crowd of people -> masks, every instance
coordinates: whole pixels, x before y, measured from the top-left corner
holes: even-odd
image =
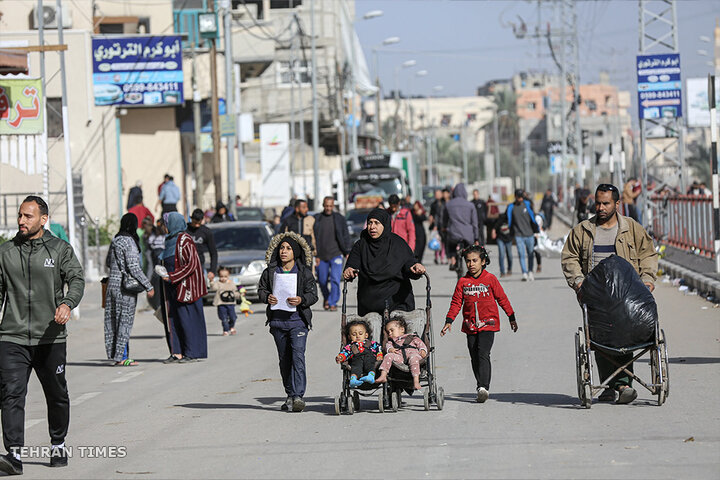
[[[266,305],[266,321],[277,348],[281,377],[287,397],[280,409],[301,413],[307,386],[305,351],[320,283],[324,310],[336,310],[342,280],[358,280],[357,297],[358,315],[416,309],[411,280],[424,276],[425,220],[430,222],[430,233],[443,239],[436,251],[435,263],[444,262],[443,249],[454,264],[464,261],[464,273],[456,284],[441,336],[451,331],[456,316],[461,313],[479,403],[489,398],[491,373],[490,351],[500,326],[498,304],[508,317],[512,331],[518,331],[516,316],[499,280],[486,269],[491,260],[485,246],[485,232],[498,242],[501,277],[512,274],[511,244],[516,243],[524,280],[533,280],[533,238],[544,223],[549,224],[556,201],[548,191],[537,214],[526,192],[516,189],[514,200],[502,214],[493,200],[482,201],[476,189],[470,202],[463,183],[438,192],[427,216],[422,205],[391,195],[386,209],[383,205],[370,211],[358,242],[351,244],[345,219],[336,209],[333,197],[323,199],[323,211],[311,217],[306,200],[297,200],[281,216],[278,229],[266,252],[266,265],[258,286],[259,300]],[[22,460],[16,450],[23,445],[24,405],[30,371],[35,369],[47,400],[52,449],[51,466],[67,466],[64,442],[68,427],[70,405],[65,377],[66,324],[84,294],[84,272],[70,245],[43,228],[48,222],[48,207],[43,199],[30,195],[20,206],[17,235],[0,247],[0,296],[8,302],[0,329],[0,402],[4,445],[8,453],[0,458],[0,472],[22,474]],[[109,273],[105,295],[105,346],[107,358],[118,367],[134,367],[129,341],[139,294],[143,292],[157,303],[170,354],[165,363],[189,363],[208,357],[206,322],[202,300],[210,280],[216,292],[214,302],[225,336],[235,335],[237,289],[229,282],[230,270],[217,265],[217,252],[202,209],[192,212],[190,224],[173,207],[172,177],[161,186],[163,212],[157,220],[144,209],[139,184],[109,248],[106,263]],[[580,294],[583,281],[593,266],[612,254],[629,260],[651,292],[656,278],[657,258],[651,238],[637,222],[620,213],[620,191],[612,185],[600,184],[593,195],[596,215],[573,228],[562,251],[562,269],[568,285]],[[384,347],[372,342],[370,325],[361,321],[347,326],[348,342],[334,360],[351,364],[351,386],[385,383],[392,362],[407,362],[416,390],[419,386],[419,363],[429,353],[428,346],[411,335],[401,316],[383,325],[389,342]],[[622,372],[611,379],[599,400],[630,404],[637,396],[630,376]],[[612,375],[614,365],[597,360],[601,375]],[[42,311],[44,320],[31,323],[28,307],[32,291],[33,319]],[[219,207],[212,218],[228,219],[230,214]],[[206,254],[210,256],[210,271],[202,268]]]

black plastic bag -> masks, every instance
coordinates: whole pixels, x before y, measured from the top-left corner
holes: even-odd
[[[591,339],[599,344],[617,348],[629,347],[648,342],[652,340],[658,318],[656,303],[653,296],[630,263],[616,255],[612,255],[599,263],[588,275],[582,284],[580,291],[582,300],[588,306],[588,320]]]

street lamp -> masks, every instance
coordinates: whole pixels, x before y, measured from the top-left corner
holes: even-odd
[[[392,37],[389,37],[382,41],[382,43],[373,47],[372,50],[374,58],[374,62],[376,78],[376,89],[377,87],[376,97],[375,130],[375,134],[379,136],[381,135],[380,104],[380,98],[381,92],[379,80],[378,50],[380,47],[400,43],[400,38],[396,36]]]
[[[351,50],[352,60],[352,67],[351,71],[352,79],[352,110],[353,114],[352,123],[352,136],[353,158],[354,163],[358,164],[358,136],[357,127],[359,115],[359,105],[357,105],[357,79],[356,60],[357,56],[355,39],[356,33],[355,26],[355,22],[353,22],[353,34]],[[379,17],[383,15],[383,10],[373,10],[366,13],[363,17],[363,19],[367,20]]]
[[[426,139],[427,147],[426,145],[428,173],[428,184],[434,185],[436,181],[433,164],[434,163],[433,156],[434,145],[433,132],[431,128],[430,117],[430,101],[429,103],[430,94],[426,98],[426,113],[425,117],[426,127]],[[441,85],[437,85],[431,88],[433,92],[440,92],[445,88]]]
[[[406,99],[406,115],[408,118],[408,125],[411,133],[414,128],[414,122],[412,105],[412,101],[414,89],[413,84],[413,79],[418,76],[418,78],[427,76],[429,72],[426,70],[420,70],[415,72],[414,76],[411,76],[410,81],[408,92],[408,95]]]
[[[397,105],[396,109],[395,120],[395,129],[396,133],[395,138],[395,142],[396,148],[399,148],[400,137],[399,110],[399,73],[401,69],[410,68],[417,64],[416,60],[412,59],[406,61],[399,65],[395,69],[395,88],[394,97]]]

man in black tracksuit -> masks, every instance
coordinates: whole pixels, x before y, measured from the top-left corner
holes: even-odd
[[[21,205],[18,217],[18,235],[0,246],[0,296],[3,318],[0,324],[0,395],[3,441],[8,454],[0,457],[0,471],[10,474],[22,474],[23,468],[19,450],[24,444],[25,400],[30,372],[34,370],[43,388],[48,406],[48,421],[52,447],[50,466],[67,466],[67,457],[64,443],[69,424],[70,404],[65,376],[67,323],[73,308],[77,307],[83,295],[85,283],[82,268],[70,244],[53,236],[44,226],[48,220],[48,206],[40,197],[28,196]]]
[[[205,268],[205,255],[209,253],[210,259],[210,265],[206,275],[211,282],[214,278],[218,267],[218,255],[214,239],[213,232],[206,226],[201,223],[204,217],[202,210],[196,208],[191,215],[191,222],[188,226],[186,231],[192,237],[199,255],[201,265]]]

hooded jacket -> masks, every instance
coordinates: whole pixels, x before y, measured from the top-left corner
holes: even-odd
[[[477,211],[476,207],[467,199],[467,192],[464,183],[458,183],[453,191],[451,200],[446,203],[446,213],[444,217],[444,227],[450,240],[458,242],[463,240],[469,244],[473,243],[479,239],[479,233]]]
[[[513,322],[514,318],[514,311],[501,285],[495,276],[484,269],[478,277],[473,277],[469,272],[457,282],[456,286],[446,318],[446,323],[452,323],[462,309],[463,320],[462,331],[468,335],[475,334],[481,331],[489,331],[498,332],[500,328],[498,303]]]
[[[63,303],[72,309],[76,308],[83,296],[85,283],[83,270],[70,244],[53,236],[50,231],[45,231],[42,237],[32,240],[24,240],[18,235],[0,246],[0,300],[2,304],[2,323],[0,323],[0,340],[28,346],[65,342],[67,334],[66,326],[58,324],[54,321],[55,312],[58,306]]]
[[[258,295],[260,302],[268,304],[266,311],[267,319],[266,325],[272,319],[273,313],[268,302],[268,297],[273,293],[274,273],[280,263],[279,256],[279,247],[285,238],[291,238],[300,247],[297,252],[293,249],[295,256],[295,264],[298,270],[297,277],[297,295],[303,299],[298,307],[301,318],[308,328],[312,329],[312,312],[310,307],[318,301],[317,286],[311,267],[312,258],[309,246],[301,236],[293,232],[275,235],[272,240],[265,255],[268,266],[262,273],[258,286]]]

